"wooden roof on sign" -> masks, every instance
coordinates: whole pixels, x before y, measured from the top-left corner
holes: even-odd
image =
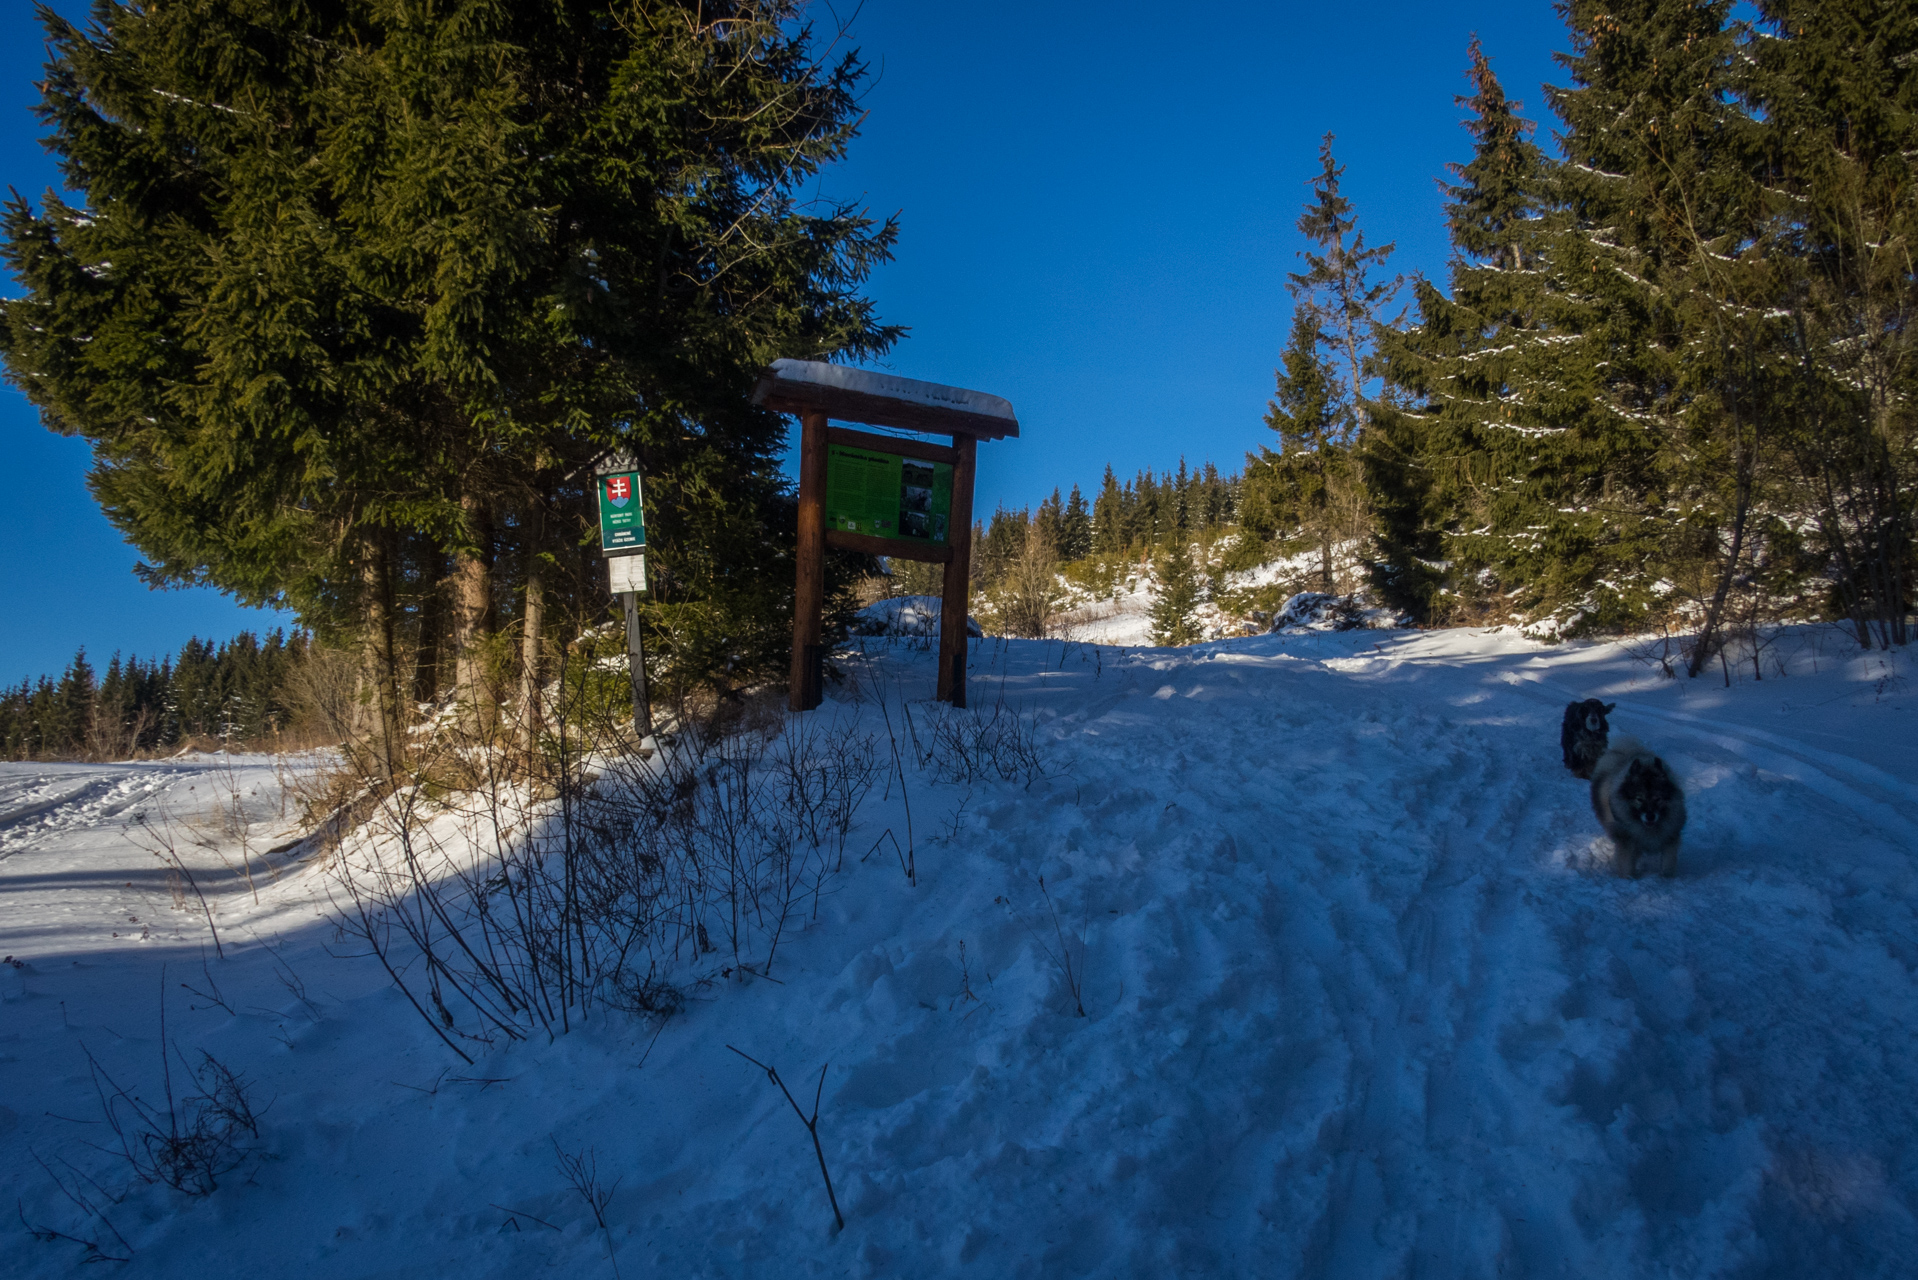
[[[769,366],[753,388],[752,403],[780,412],[796,414],[819,413],[843,421],[947,435],[961,435],[990,440],[1019,436],[1019,423],[1008,401],[995,395],[826,363],[781,359]]]

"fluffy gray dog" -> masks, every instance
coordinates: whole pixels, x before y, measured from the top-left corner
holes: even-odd
[[[1593,810],[1615,847],[1615,869],[1620,876],[1635,877],[1640,874],[1640,859],[1655,855],[1661,859],[1660,872],[1665,877],[1675,876],[1680,835],[1687,819],[1684,794],[1664,762],[1635,739],[1620,736],[1599,759],[1590,779]]]

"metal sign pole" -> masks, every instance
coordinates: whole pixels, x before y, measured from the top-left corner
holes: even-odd
[[[639,596],[645,589],[645,530],[640,478],[636,464],[630,456],[620,451],[602,458],[596,468],[602,551],[607,557],[610,590],[623,606],[634,724],[641,743],[654,735],[638,608]]]
[[[620,592],[624,611],[632,702],[635,727],[642,742],[653,735],[653,728],[638,609],[639,596],[637,591]]]

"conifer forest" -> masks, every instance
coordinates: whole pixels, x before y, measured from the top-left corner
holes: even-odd
[[[1089,554],[1149,561],[1199,541],[1220,571],[1290,552],[1299,568],[1288,588],[1365,592],[1415,625],[1514,623],[1545,637],[1660,632],[1673,637],[1692,676],[1722,658],[1731,639],[1786,621],[1839,620],[1865,650],[1910,640],[1918,470],[1913,323],[1918,14],[1899,3],[1569,3],[1559,5],[1568,26],[1561,87],[1547,88],[1543,120],[1523,116],[1475,41],[1469,50],[1468,147],[1444,186],[1453,262],[1446,281],[1393,275],[1390,245],[1369,245],[1329,134],[1298,230],[1306,245],[1263,441],[1233,476],[1142,476],[1120,488],[1108,470],[1086,535],[1082,501],[999,515],[986,532],[981,577],[995,583],[1027,526],[1066,560]]]
[[[396,3],[267,6],[191,1],[99,9],[86,27],[42,11],[53,57],[38,111],[79,204],[11,198],[3,253],[24,292],[0,306],[0,356],[49,428],[92,444],[91,490],[156,585],[199,584],[293,610],[317,652],[348,655],[361,722],[390,768],[417,707],[532,687],[612,615],[593,536],[592,465],[619,449],[646,473],[652,590],[641,612],[655,679],[671,697],[723,693],[783,678],[792,596],[793,489],[781,471],[784,424],[746,398],[756,373],[775,357],[852,361],[882,357],[903,334],[862,292],[899,230],[855,204],[816,204],[808,185],[854,143],[869,66],[785,0],[524,5],[465,0],[425,18]],[[1294,590],[1362,598],[1408,625],[1515,624],[1540,637],[1662,632],[1697,676],[1740,637],[1786,621],[1835,620],[1863,650],[1908,642],[1918,561],[1918,360],[1914,360],[1918,11],[1896,0],[1564,0],[1560,77],[1527,112],[1473,41],[1458,158],[1443,181],[1452,259],[1446,279],[1403,278],[1346,193],[1337,137],[1326,133],[1303,209],[1289,332],[1273,336],[1274,393],[1239,465],[1170,457],[1160,473],[1068,477],[1035,509],[997,511],[976,529],[974,588],[981,616],[1009,635],[1041,635],[1130,576],[1151,581],[1161,642],[1189,643],[1199,600],[1256,627]],[[75,750],[70,673],[7,697],[10,754]],[[831,587],[841,621],[870,594],[927,592],[929,569],[834,552]],[[121,702],[101,701],[113,741],[170,742],[169,695]],[[191,664],[184,653],[169,675],[134,664],[97,684],[163,685]],[[1255,591],[1234,590],[1232,573],[1283,560],[1287,571]],[[305,641],[276,648],[268,666],[304,662]]]
[[[82,649],[58,677],[43,677],[0,691],[0,750],[7,759],[85,758],[109,760],[194,745],[249,744],[264,748],[293,745],[296,722],[310,725],[323,736],[329,726],[344,727],[345,699],[317,697],[313,680],[327,665],[324,658],[310,658],[308,637],[274,630],[261,637],[245,631],[224,644],[192,638],[177,653],[153,661],[115,653],[100,671]]]

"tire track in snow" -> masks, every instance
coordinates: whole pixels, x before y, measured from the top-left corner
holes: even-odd
[[[1533,787],[1510,787],[1509,767],[1476,732],[1420,725],[1419,741],[1403,744],[1393,777],[1382,787],[1423,819],[1401,853],[1418,866],[1416,883],[1375,903],[1364,930],[1349,926],[1341,938],[1348,964],[1330,987],[1352,1046],[1348,1104],[1322,1139],[1336,1172],[1301,1268],[1303,1274],[1493,1273],[1514,1254],[1537,1262],[1545,1251],[1515,1248],[1513,1237],[1536,1212],[1534,1205],[1499,1204],[1497,1192],[1515,1155],[1507,1128],[1514,1113],[1496,1045],[1505,1006],[1497,980],[1515,957],[1487,953],[1524,939],[1512,920],[1519,906],[1508,853],[1538,827]],[[1560,1222],[1550,1234],[1550,1257],[1578,1256],[1582,1242]],[[1526,1136],[1526,1140],[1563,1141],[1564,1134]],[[1380,881],[1357,886],[1370,893]]]
[[[55,775],[20,787],[0,811],[0,859],[42,844],[65,833],[100,825],[155,797],[181,775],[159,770],[133,772],[116,769],[101,774]]]

